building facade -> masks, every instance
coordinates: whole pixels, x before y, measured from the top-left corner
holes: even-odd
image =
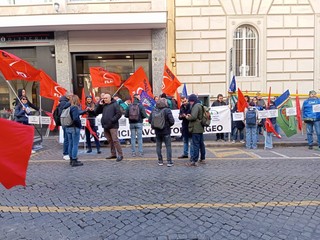
[[[270,86],[273,93],[281,93],[288,89],[294,94],[298,88],[300,94],[307,94],[312,88],[319,92],[320,68],[320,39],[319,35],[320,19],[320,1],[316,0],[175,0],[172,4],[168,4],[168,8],[174,22],[175,28],[170,35],[174,40],[173,46],[168,48],[168,54],[175,66],[177,75],[181,82],[186,83],[189,92],[207,95],[214,97],[219,93],[226,95],[232,76],[236,76],[237,87],[244,91],[260,92],[267,93]]]
[[[72,92],[81,95],[82,88],[86,88],[86,94],[90,91],[89,66],[100,66],[110,71],[120,74],[124,82],[140,65],[144,68],[155,94],[161,94],[163,68],[165,61],[181,82],[186,84],[189,93],[196,93],[208,100],[220,93],[226,95],[232,76],[236,76],[237,87],[245,91],[267,93],[270,86],[273,93],[281,93],[288,89],[294,94],[297,88],[301,94],[307,94],[310,89],[319,90],[320,70],[320,1],[316,0],[105,0],[101,1],[63,0],[2,0],[0,18],[0,49],[10,52],[33,64],[37,68],[42,69],[62,86]],[[44,110],[51,110],[52,100],[39,99],[39,86],[37,82],[10,81],[14,89],[26,88],[28,96],[37,105],[42,104]],[[0,109],[10,109],[15,95],[0,75]],[[95,92],[115,92],[117,88],[102,88]],[[129,93],[123,88],[119,93],[124,96]]]
[[[89,66],[99,66],[121,75],[123,82],[139,67],[143,67],[155,92],[161,93],[161,85],[166,49],[166,26],[167,16],[165,0],[122,0],[88,1],[84,2],[80,0],[55,0],[13,1],[0,1],[1,6],[0,21],[0,49],[12,53],[34,65],[37,69],[42,69],[67,90],[81,96],[82,88],[85,88],[86,94],[90,93]],[[51,101],[39,98],[38,82],[10,81],[14,89],[26,88],[28,96],[36,104],[42,104],[44,109],[49,110],[52,105]],[[0,108],[12,108],[11,103],[15,96],[2,77],[0,83]],[[111,93],[116,92],[116,88],[111,87],[100,89],[95,94],[107,91]],[[126,89],[122,88],[119,93],[123,96],[127,95]]]

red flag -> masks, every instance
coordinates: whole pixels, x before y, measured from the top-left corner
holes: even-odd
[[[125,87],[128,88],[130,96],[131,96],[136,93],[140,94],[143,89],[149,96],[154,97],[152,91],[149,81],[142,67],[139,67],[134,74],[127,79],[124,84]]]
[[[98,141],[99,139],[97,135],[96,132],[93,131],[90,125],[90,122],[87,118],[86,120],[86,127],[89,131],[91,135],[93,135]]]
[[[271,100],[271,87],[269,87],[269,92],[267,104],[267,109],[269,109]]]
[[[265,127],[267,132],[272,133],[276,136],[276,137],[281,138],[281,137],[275,130],[270,120],[270,119],[267,118],[265,122]]]
[[[82,90],[81,104],[81,108],[82,110],[86,109],[86,97],[84,87]]]
[[[244,96],[240,89],[238,87],[238,97],[237,108],[239,112],[244,112],[245,108],[247,108],[248,104],[244,97]]]
[[[298,94],[298,88],[296,91],[296,110],[297,114],[296,116],[298,124],[298,128],[301,132],[302,128],[302,118],[301,113],[300,102]]]
[[[91,94],[93,102],[96,104],[97,102],[95,98],[95,96],[93,90],[91,90]]]
[[[171,71],[166,64],[165,64],[163,76],[162,87],[162,92],[170,96],[174,96],[175,93],[178,87],[182,85],[181,84],[179,80],[176,77]]]
[[[59,103],[58,100],[55,100],[53,105],[52,112],[50,112],[44,111],[46,115],[50,117],[51,120],[49,126],[50,131],[53,131],[54,130],[56,126],[53,116],[53,112],[54,112],[56,108]]]
[[[55,100],[59,100],[60,97],[65,95],[67,91],[67,90],[62,87],[57,83],[49,76],[43,71],[41,71],[40,74],[40,94],[43,98],[44,97]]]
[[[117,86],[117,87],[121,85],[121,76],[115,73],[113,73],[109,72],[101,67],[90,67],[89,71],[90,71],[91,78],[92,82],[92,86],[93,88],[98,87]]]
[[[180,95],[176,90],[175,92],[175,96],[174,94],[176,101],[177,99],[177,105],[178,109],[180,109],[181,103],[181,99]]]
[[[34,81],[38,81],[40,80],[39,76],[40,70],[38,70],[32,66],[32,65],[16,56],[12,54],[6,52],[2,50],[0,50],[0,70],[7,81],[8,80],[19,80]]]
[[[0,118],[0,131],[2,136],[0,139],[0,181],[4,186],[5,188],[9,189],[14,186],[19,185],[26,186],[26,182],[25,182],[28,163],[31,154],[34,136],[34,126],[25,125],[12,121]]]

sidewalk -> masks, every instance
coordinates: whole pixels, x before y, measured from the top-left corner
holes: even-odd
[[[283,147],[302,146],[306,146],[307,148],[306,134],[296,133],[298,134],[296,134],[289,138],[282,134],[282,138],[280,139],[276,137],[273,137],[273,143],[274,147]],[[216,135],[214,134],[204,134],[204,138],[206,147],[239,147],[243,146],[243,148],[245,144],[238,141],[236,143],[232,143],[232,141],[227,139],[226,140],[225,142],[218,142],[214,139],[216,139]],[[143,141],[143,146],[146,147],[155,147],[155,143],[151,142],[150,138],[144,138]],[[182,148],[183,144],[182,140],[173,140],[172,143],[172,147]],[[264,137],[263,135],[259,135],[259,139],[258,146],[259,148],[263,148],[264,144]],[[53,136],[45,137],[44,136],[43,141],[56,139],[58,142],[58,136],[56,135],[51,135]],[[315,135],[314,143],[316,144],[317,141]],[[81,142],[79,146],[83,146],[83,142],[82,144]],[[102,146],[108,146],[103,144],[102,144]],[[94,147],[94,142],[93,145]],[[127,145],[122,145],[125,146]]]

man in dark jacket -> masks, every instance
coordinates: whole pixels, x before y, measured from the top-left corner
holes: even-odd
[[[222,94],[218,94],[217,96],[217,100],[213,102],[211,106],[213,107],[218,106],[222,106],[227,105],[225,101],[223,101],[223,96]],[[216,136],[216,141],[225,141],[224,134],[225,133],[217,133]]]
[[[63,137],[64,141],[63,142],[63,159],[66,160],[70,160],[68,148],[69,144],[68,137],[66,131],[66,127],[62,127],[63,131]],[[58,109],[58,115],[60,116],[67,103],[69,103],[69,99],[67,93],[65,96],[61,96],[59,100],[59,103],[57,107]]]
[[[131,133],[131,144],[132,156],[135,157],[136,155],[136,151],[135,147],[136,143],[136,138],[138,138],[138,146],[139,156],[142,157],[143,155],[143,142],[142,138],[143,120],[143,119],[148,117],[147,116],[145,109],[141,103],[140,102],[140,95],[138,94],[134,94],[134,97],[133,104],[130,104],[128,108],[126,109],[125,116],[127,118],[129,118],[130,129]],[[135,119],[136,117],[131,116],[130,113],[135,111],[131,110],[136,106],[139,108],[138,113],[137,119]]]
[[[122,160],[123,160],[123,152],[118,138],[118,134],[119,122],[118,122],[122,115],[119,104],[114,100],[112,99],[110,94],[104,94],[102,99],[100,101],[95,110],[95,114],[97,115],[101,113],[102,113],[101,123],[104,130],[105,136],[110,144],[111,150],[111,156],[110,156],[105,159],[117,159],[118,162]]]
[[[172,168],[173,164],[172,159],[171,138],[170,133],[171,135],[171,126],[173,126],[175,121],[174,120],[172,113],[172,112],[169,107],[168,109],[167,100],[164,98],[160,98],[157,102],[155,107],[151,113],[148,120],[150,124],[151,123],[155,113],[158,112],[163,111],[164,115],[165,123],[163,129],[160,129],[154,128],[156,137],[156,148],[158,159],[158,165],[161,166],[163,165],[163,159],[161,151],[162,149],[162,143],[164,142],[166,147],[167,161],[167,166]]]
[[[205,162],[205,154],[206,154],[203,136],[204,128],[202,125],[200,120],[202,119],[203,115],[203,110],[202,106],[200,102],[195,94],[191,94],[188,99],[191,106],[191,114],[187,114],[186,118],[189,122],[189,130],[192,134],[193,153],[190,159],[191,163],[188,163],[187,166],[196,166],[196,164],[199,158],[199,150],[200,152],[200,162],[203,163]]]
[[[182,129],[183,147],[183,154],[179,157],[177,158],[188,158],[189,152],[189,142],[191,142],[192,138],[192,136],[188,128],[189,122],[186,118],[187,114],[190,114],[191,112],[191,107],[186,96],[182,96],[181,99],[181,105],[179,113],[179,120],[182,120],[182,126],[181,131]],[[190,144],[190,156],[192,156],[193,150],[193,146],[194,145]]]

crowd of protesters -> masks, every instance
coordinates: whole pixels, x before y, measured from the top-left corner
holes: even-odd
[[[119,95],[112,96],[107,93],[102,93],[100,97],[96,97],[93,102],[92,96],[87,96],[85,100],[85,109],[81,111],[80,101],[77,95],[67,95],[61,97],[58,107],[60,113],[65,109],[71,106],[70,111],[73,120],[73,124],[69,126],[62,126],[64,142],[63,143],[63,159],[70,160],[70,166],[81,166],[84,164],[78,160],[78,150],[81,125],[80,116],[86,113],[88,121],[85,128],[86,142],[88,148],[87,153],[92,153],[91,139],[94,139],[97,154],[101,154],[101,145],[97,135],[97,128],[95,122],[96,115],[102,114],[101,122],[107,142],[109,143],[111,154],[105,159],[116,159],[117,163],[124,159],[123,151],[118,136],[119,120],[123,114],[129,120],[131,135],[131,151],[132,157],[138,156],[143,157],[143,140],[142,136],[143,120],[147,118],[155,132],[156,151],[158,159],[158,165],[162,166],[164,158],[161,151],[163,143],[165,144],[167,165],[169,167],[173,166],[171,143],[171,128],[174,124],[174,119],[171,110],[178,109],[176,100],[164,93],[159,96],[155,96],[156,105],[149,116],[147,114],[140,100],[140,94],[135,94],[127,97],[122,100]],[[232,128],[231,133],[216,133],[216,141],[220,141],[224,142],[228,138],[234,143],[239,140],[248,149],[256,149],[259,139],[258,134],[264,135],[264,149],[273,149],[272,139],[275,135],[271,132],[267,130],[264,123],[267,120],[258,118],[258,112],[267,109],[276,109],[273,101],[268,101],[267,105],[259,92],[255,97],[243,96],[247,103],[243,115],[243,119],[239,120],[232,119]],[[205,162],[206,151],[203,137],[204,129],[200,121],[203,114],[202,103],[194,93],[189,96],[181,96],[181,105],[179,111],[179,118],[182,122],[181,132],[183,143],[183,148],[182,155],[177,158],[181,159],[185,158],[190,160],[186,165],[192,167]],[[320,104],[320,100],[316,97],[316,91],[309,91],[309,98],[304,101],[302,108],[302,116],[307,128],[308,149],[313,149],[313,130],[315,130],[317,137],[318,145],[317,149],[320,149],[320,113],[314,111],[314,105]],[[25,90],[19,90],[19,96],[16,102],[15,111],[15,121],[28,125],[28,116],[31,109],[40,110],[27,99]],[[231,109],[231,113],[239,112],[237,108],[237,104],[229,104],[230,99],[224,99],[223,94],[218,94],[216,99],[210,107],[223,106],[229,105]],[[164,123],[163,128],[158,128],[152,125],[155,115],[161,112],[164,114]],[[279,127],[276,122],[276,118],[269,118],[270,122],[275,130],[277,135],[280,136]],[[138,143],[138,149],[136,149],[136,140]]]

